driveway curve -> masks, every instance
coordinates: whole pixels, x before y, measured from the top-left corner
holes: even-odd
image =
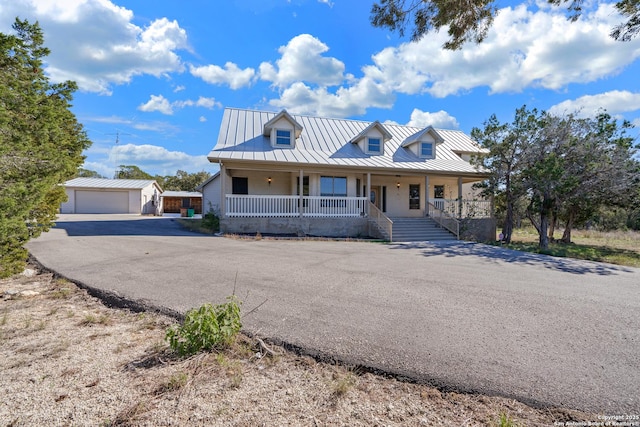
[[[206,302],[220,303],[234,291],[243,301],[244,312],[260,307],[242,320],[246,331],[320,355],[425,382],[444,389],[504,396],[539,406],[558,406],[611,415],[640,415],[640,269],[543,256],[465,242],[397,244],[340,241],[243,240],[199,235],[183,230],[172,219],[123,215],[61,215],[55,228],[28,244],[29,251],[40,263],[62,275],[89,286],[161,307],[182,312]]]

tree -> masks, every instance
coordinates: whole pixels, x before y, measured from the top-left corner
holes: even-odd
[[[196,191],[196,188],[211,176],[210,172],[203,171],[195,173],[189,173],[182,170],[178,170],[175,176],[156,177],[156,181],[160,179],[163,183],[162,187],[164,190],[187,191]]]
[[[43,33],[37,22],[33,24],[16,18],[13,28],[16,34],[0,34],[0,277],[6,277],[21,271],[27,256],[24,244],[30,239],[38,236],[52,226],[59,206],[66,198],[64,189],[60,184],[73,177],[83,162],[82,151],[89,147],[90,143],[83,129],[70,109],[73,92],[77,89],[76,84],[69,81],[57,84],[51,84],[42,69],[43,60],[50,52],[44,45]]]
[[[155,178],[148,173],[141,170],[138,166],[132,165],[120,165],[114,176],[115,179],[133,179],[152,180]]]
[[[495,4],[497,0],[381,0],[372,4],[370,20],[373,26],[387,28],[393,31],[398,31],[402,37],[407,29],[411,28],[411,39],[415,42],[431,31],[438,31],[444,27],[448,27],[449,40],[442,46],[446,49],[453,50],[460,49],[465,42],[472,41],[479,44],[484,40],[498,10]],[[614,28],[610,34],[615,40],[628,41],[635,37],[640,31],[640,0],[620,0],[615,4],[618,11],[628,19]],[[562,5],[569,3],[568,10],[570,14],[569,18],[573,21],[577,20],[581,13],[584,0],[547,0],[549,4]]]
[[[76,176],[78,177],[91,178],[105,178],[104,176],[100,174],[96,171],[90,170],[80,167],[77,172]]]
[[[530,141],[538,130],[538,113],[535,109],[531,111],[524,106],[517,110],[513,123],[501,124],[494,114],[484,124],[484,129],[473,128],[470,136],[489,152],[475,158],[474,162],[478,167],[491,171],[491,176],[484,184],[483,192],[486,196],[497,197],[504,200],[505,216],[502,229],[502,240],[510,244],[514,225],[514,213],[516,205],[523,195],[525,190],[519,177],[524,167],[527,151],[530,147]]]

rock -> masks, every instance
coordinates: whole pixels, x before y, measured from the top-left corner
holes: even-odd
[[[21,292],[20,291],[20,295],[24,297],[33,297],[41,294],[39,293],[41,292],[30,290],[26,290]]]
[[[23,276],[28,277],[32,277],[37,275],[37,271],[33,269],[27,268],[22,272],[22,274]]]

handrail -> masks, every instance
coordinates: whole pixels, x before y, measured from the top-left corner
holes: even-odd
[[[376,206],[373,203],[369,202],[369,218],[374,221],[377,227],[384,233],[388,234],[388,241],[392,242],[393,225],[393,221],[388,217]]]
[[[436,206],[432,203],[428,201],[429,209],[429,216],[435,221],[443,228],[445,228],[454,234],[459,241],[460,231],[460,222],[454,217]],[[450,222],[454,225],[449,225]]]

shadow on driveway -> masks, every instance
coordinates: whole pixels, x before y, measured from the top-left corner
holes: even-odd
[[[212,237],[202,234],[189,231],[183,228],[176,220],[168,218],[149,218],[151,219],[113,220],[71,221],[57,220],[55,228],[66,230],[68,236],[178,236],[201,237]]]
[[[573,274],[593,274],[605,276],[625,272],[633,272],[634,270],[625,267],[591,261],[578,260],[569,258],[554,257],[547,255],[525,252],[478,243],[456,241],[454,242],[421,242],[390,245],[390,249],[420,249],[423,256],[444,256],[448,257],[463,256],[475,256],[490,261],[500,260],[504,262],[541,267]]]

